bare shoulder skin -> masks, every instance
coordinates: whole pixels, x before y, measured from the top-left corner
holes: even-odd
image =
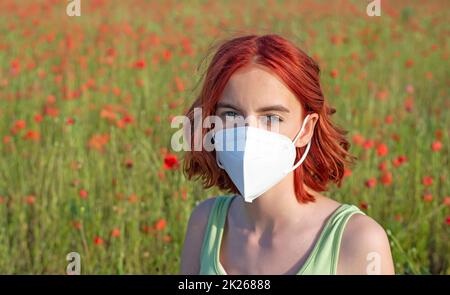
[[[345,227],[341,243],[337,274],[380,274],[384,275],[391,274],[395,274],[394,266],[388,238],[384,229],[374,220],[368,216],[360,214],[354,214],[350,219]]]
[[[185,236],[181,257],[181,261],[180,274],[185,275],[199,274],[200,268],[200,253],[210,211],[214,202],[217,197],[213,197],[205,200],[198,204],[193,210],[189,219]]]

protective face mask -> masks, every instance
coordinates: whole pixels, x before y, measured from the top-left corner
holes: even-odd
[[[293,141],[288,137],[279,133],[249,126],[222,129],[218,131],[213,135],[216,154],[216,160],[219,167],[225,170],[239,191],[246,202],[250,203],[255,199],[275,185],[280,181],[289,173],[299,167],[306,157],[310,147],[311,139],[308,143],[305,151],[300,160],[294,165],[296,154],[296,150],[295,143],[303,132],[306,123],[309,116],[307,115],[304,120],[301,128]]]

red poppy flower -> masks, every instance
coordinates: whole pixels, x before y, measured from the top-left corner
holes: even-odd
[[[167,223],[165,219],[162,218],[160,219],[155,223],[154,228],[155,230],[160,231],[164,230],[165,226],[166,228]]]
[[[125,123],[129,124],[134,122],[134,120],[133,116],[129,115],[125,115],[122,119]]]
[[[138,69],[144,69],[146,66],[146,62],[143,60],[139,60],[135,62],[134,67]]]
[[[395,168],[396,167],[397,167],[401,165],[406,162],[407,162],[407,157],[405,156],[400,156],[392,160],[392,162]]]
[[[385,123],[387,124],[391,124],[393,121],[393,116],[391,115],[387,115],[385,118]]]
[[[402,155],[400,157],[399,155],[399,159],[398,157],[400,163],[403,163],[407,161],[408,160],[406,156]]]
[[[405,88],[405,91],[409,94],[413,94],[414,92],[414,86],[409,84],[409,86],[408,84]]]
[[[330,74],[332,78],[336,78],[339,74],[338,70],[334,69],[330,72]]]
[[[26,139],[30,140],[39,141],[40,137],[40,133],[38,131],[28,130],[26,134],[25,134],[23,138]]]
[[[361,146],[364,144],[365,140],[363,136],[359,134],[354,134],[356,135],[353,135],[352,139],[355,144]]]
[[[23,120],[17,120],[14,124],[14,128],[20,130],[20,129],[24,129],[26,126],[26,122]]]
[[[94,238],[94,244],[97,245],[103,245],[104,243],[104,241],[101,237],[97,236]]]
[[[414,61],[412,59],[408,59],[405,63],[405,67],[407,68],[411,68],[414,64]]]
[[[374,143],[372,140],[366,140],[363,145],[364,149],[368,150],[369,149],[373,147]]]
[[[88,143],[88,146],[93,149],[95,149],[101,152],[105,151],[104,150],[104,145],[105,145],[109,142],[109,138],[110,138],[109,134],[96,134],[98,135],[93,135],[90,139]]]
[[[182,200],[187,200],[187,190],[186,189],[182,189],[181,194]]]
[[[66,124],[69,125],[73,125],[75,122],[76,121],[72,118],[70,117],[66,119]]]
[[[36,199],[37,198],[33,195],[30,195],[26,197],[26,203],[29,205],[31,205],[35,203]]]
[[[431,146],[432,150],[436,152],[442,149],[442,143],[439,141],[434,141]]]
[[[152,227],[147,225],[145,225],[142,227],[142,231],[145,233],[149,233],[152,229]]]
[[[34,117],[34,121],[37,123],[41,122],[43,118],[44,117],[40,114],[36,114]]]
[[[422,182],[424,186],[431,186],[433,182],[433,178],[430,176],[425,176],[424,178],[423,176]]]
[[[104,108],[103,108],[100,113],[100,117],[103,118],[105,118],[111,121],[116,119],[116,113],[115,113],[112,111],[108,109]]]
[[[111,233],[111,236],[116,238],[120,236],[120,229],[116,228],[114,228]]]
[[[172,55],[171,51],[170,51],[166,49],[163,52],[163,58],[165,61],[169,61],[171,59]]]
[[[85,199],[87,199],[88,195],[88,192],[86,190],[82,189],[79,191],[79,194],[80,198]]]
[[[7,143],[11,142],[11,136],[5,135],[3,138],[3,143],[5,144],[9,144]]]
[[[425,194],[423,197],[423,201],[427,202],[431,202],[433,198],[431,194]]]
[[[52,107],[48,106],[45,106],[44,109],[44,114],[50,117],[57,117],[59,113],[59,109],[57,108]]]
[[[411,112],[414,106],[414,101],[413,97],[409,97],[405,99],[404,104],[405,109],[407,112]]]
[[[360,208],[364,210],[367,210],[369,205],[368,204],[367,202],[363,201],[361,201],[359,205]]]
[[[443,201],[443,204],[447,206],[450,206],[450,197],[448,196],[446,196]]]
[[[389,92],[386,90],[383,90],[379,91],[376,95],[377,99],[381,100],[382,101],[387,99],[388,98]]]
[[[377,155],[380,156],[384,156],[388,154],[388,147],[384,144],[379,144],[377,147]]]
[[[381,181],[383,185],[388,185],[392,183],[392,173],[388,171],[386,171],[386,173],[385,171],[381,177]]]
[[[365,183],[366,187],[371,188],[375,186],[377,182],[376,179],[377,178],[372,178],[368,179]]]
[[[378,165],[378,169],[381,171],[386,171],[387,169],[387,163],[384,161],[382,162]]]
[[[347,177],[352,175],[352,170],[347,168],[344,168],[344,175],[342,176]]]
[[[131,194],[128,198],[128,202],[130,203],[134,203],[138,201],[138,196],[135,194]]]
[[[176,89],[181,92],[185,90],[185,87],[183,82],[181,78],[179,77],[175,77],[175,81]]]
[[[173,169],[171,170],[178,168],[179,164],[177,156],[175,154],[171,154],[169,153],[165,155],[164,160],[164,169]]]
[[[81,229],[81,225],[82,226],[80,221],[74,220],[73,222],[72,220],[72,225],[74,228],[78,230],[79,229]]]

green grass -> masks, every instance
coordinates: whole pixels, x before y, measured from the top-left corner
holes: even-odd
[[[216,189],[205,191],[200,184],[187,181],[179,168],[167,171],[163,166],[165,152],[170,150],[170,137],[176,130],[170,128],[170,116],[181,115],[194,99],[200,88],[195,86],[205,65],[197,72],[197,68],[212,43],[238,32],[279,33],[289,38],[317,59],[322,71],[322,85],[326,98],[337,111],[333,120],[348,130],[352,146],[350,151],[360,159],[340,188],[332,187],[325,195],[342,202],[368,204],[367,212],[388,230],[397,274],[450,274],[448,206],[449,186],[449,137],[448,4],[444,1],[410,1],[399,1],[382,7],[382,17],[368,18],[362,1],[351,1],[353,9],[328,1],[273,1],[212,1],[179,1],[108,1],[98,7],[83,1],[81,17],[65,16],[65,6],[47,1],[7,1],[0,4],[0,187],[0,274],[64,274],[67,266],[66,254],[73,251],[80,252],[82,274],[176,274],[179,268],[181,250],[189,214],[199,201],[219,193]],[[384,185],[380,182],[381,172],[377,166],[384,161],[392,175],[392,184]],[[100,151],[88,145],[93,135],[108,134],[108,139]],[[351,141],[356,134],[374,142],[374,147],[367,149]],[[110,121],[100,114],[109,104],[118,118]],[[390,150],[386,156],[378,157],[375,149],[380,142]],[[162,218],[168,223],[162,230],[148,230]],[[23,139],[29,130],[39,132],[39,140]],[[399,156],[406,156],[408,160],[397,168],[391,162]],[[434,153],[430,147],[435,140],[442,142],[442,149]],[[133,121],[121,128],[117,124],[127,114]],[[26,127],[13,132],[17,120],[25,120]],[[59,110],[54,117],[44,111],[44,105]],[[433,178],[433,184],[425,187],[421,180],[427,175]],[[371,178],[377,178],[376,187],[368,188],[364,183]],[[145,67],[140,69],[133,66],[139,60],[145,60]],[[404,108],[407,99],[414,101],[411,111]],[[422,200],[425,193],[433,195],[430,203]],[[80,198],[80,189],[89,192],[86,199]],[[334,68],[339,72],[335,79],[329,74]],[[95,237],[101,237],[103,245],[94,244]],[[191,45],[192,53],[183,44],[183,38]],[[114,229],[121,231],[117,238],[110,235]],[[406,93],[407,84],[414,88],[414,93]],[[35,114],[42,114],[42,121],[35,122]],[[380,90],[388,93],[385,99],[380,99]],[[36,197],[31,204],[26,200],[29,195]],[[385,116],[392,116],[392,123],[386,123]],[[67,118],[74,118],[74,125],[67,124]],[[176,78],[183,82],[184,87],[177,86]],[[49,103],[49,95],[56,97],[54,103]],[[411,67],[404,66],[408,60],[414,61]]]

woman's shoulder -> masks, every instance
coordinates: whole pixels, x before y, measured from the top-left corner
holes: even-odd
[[[387,274],[394,272],[391,253],[389,240],[385,229],[375,220],[371,217],[367,215],[355,205],[344,202],[342,203],[322,195],[318,198],[322,203],[323,208],[328,208],[323,211],[330,212],[339,208],[352,214],[345,225],[342,236],[340,247],[339,261],[341,273],[346,273],[361,274],[366,273],[370,261],[375,260],[379,260],[381,267],[379,272]]]
[[[349,265],[352,267],[348,271],[352,273],[367,273],[371,260],[375,263],[379,262],[380,265],[379,272],[388,274],[393,272],[393,266],[389,240],[386,231],[379,223],[369,216],[365,214],[353,214],[348,221],[343,232],[340,250],[340,260],[342,260],[342,265]]]
[[[208,198],[197,203],[192,212],[190,218],[190,222],[198,227],[202,227],[202,228],[206,227],[209,215],[210,215],[211,210],[214,205],[216,201],[223,200],[229,196],[221,195],[217,195]]]
[[[216,201],[220,196],[214,196],[198,202],[192,211],[190,219],[195,223],[203,223],[206,225],[207,220],[210,212],[213,206]]]
[[[199,202],[196,205],[191,213],[188,221],[182,253],[181,264],[181,274],[198,274],[200,269],[200,259],[202,243],[207,227],[209,214],[214,203],[217,197],[211,197]]]
[[[351,253],[365,244],[374,245],[387,242],[387,237],[386,232],[380,224],[371,217],[367,215],[355,205],[350,203],[341,202],[325,197],[323,200],[327,207],[335,210],[339,208],[343,208],[343,210],[348,210],[351,214],[345,226],[342,238],[342,246],[349,248],[349,252]]]
[[[355,243],[359,244],[361,242],[374,242],[370,240],[378,241],[386,236],[386,233],[383,227],[376,221],[372,218],[361,211],[359,209],[358,207],[350,203],[342,203],[332,199],[325,196],[321,196],[322,207],[328,207],[328,211],[334,211],[340,207],[353,208],[357,208],[358,210],[351,210],[357,213],[361,212],[363,214],[352,214],[347,223],[344,232],[343,239],[347,244],[351,245]]]
[[[344,245],[353,246],[361,246],[361,243],[368,243],[373,244],[382,240],[387,241],[387,236],[385,231],[383,227],[375,220],[364,212],[357,206],[351,203],[344,202],[342,203],[332,200],[330,201],[338,204],[339,207],[344,207],[350,211],[351,215],[346,223],[342,239]]]
[[[353,214],[350,218],[345,228],[343,238],[343,242],[347,244],[350,247],[356,246],[360,246],[363,244],[373,245],[379,244],[387,241],[387,235],[385,230],[379,223],[369,216],[364,214]]]

